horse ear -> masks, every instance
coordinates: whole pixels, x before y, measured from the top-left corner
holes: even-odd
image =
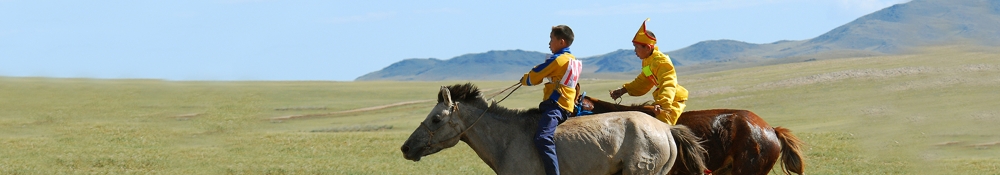
[[[451,97],[449,89],[446,87],[442,86],[440,92],[438,93],[442,95],[441,96],[440,98],[444,100],[443,102],[446,104],[450,105],[449,106],[453,103]]]

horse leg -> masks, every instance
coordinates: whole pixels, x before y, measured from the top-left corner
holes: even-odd
[[[773,166],[775,164],[780,153],[780,146],[775,144],[755,144],[751,143],[748,145],[755,145],[758,149],[747,149],[735,155],[733,161],[731,174],[745,175],[767,175]]]
[[[726,155],[724,156],[716,156],[715,155],[716,159],[721,159],[723,160],[718,160],[712,162],[722,163],[721,164],[711,167],[716,167],[713,169],[708,169],[712,171],[712,175],[731,175],[732,173],[732,165],[733,159],[730,155]]]

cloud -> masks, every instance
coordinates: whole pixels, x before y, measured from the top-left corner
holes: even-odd
[[[326,21],[332,23],[346,23],[359,22],[374,21],[387,19],[396,15],[396,12],[372,12],[360,15],[339,17],[335,17]]]
[[[609,15],[632,14],[646,14],[669,13],[690,12],[711,11],[735,9],[766,4],[782,2],[787,0],[757,0],[753,1],[731,0],[711,0],[709,1],[679,2],[645,3],[634,3],[614,5],[595,5],[589,8],[575,9],[557,11],[556,15],[573,16],[590,16]]]

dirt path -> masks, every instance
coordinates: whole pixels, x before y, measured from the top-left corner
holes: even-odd
[[[361,112],[371,111],[393,107],[406,105],[420,103],[431,102],[435,100],[417,100],[415,101],[409,101],[390,104],[356,109],[326,113],[312,114],[292,115],[277,117],[269,118],[269,120],[274,121],[278,121],[292,119],[298,119],[303,118],[324,116],[341,114]]]

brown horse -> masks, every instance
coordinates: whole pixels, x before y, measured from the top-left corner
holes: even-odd
[[[715,174],[761,175],[766,174],[771,170],[780,155],[784,164],[784,173],[792,172],[803,175],[804,164],[800,149],[801,141],[786,128],[769,126],[765,121],[751,111],[732,109],[710,109],[712,110],[690,111],[683,112],[679,118],[676,124],[686,126],[699,137],[705,140],[700,144],[708,151],[707,168]],[[592,106],[595,114],[620,111],[640,111],[655,117],[654,108],[650,105],[636,105],[628,106],[602,101],[589,97],[585,97],[583,106]],[[691,172],[680,165],[673,173],[688,173]]]

